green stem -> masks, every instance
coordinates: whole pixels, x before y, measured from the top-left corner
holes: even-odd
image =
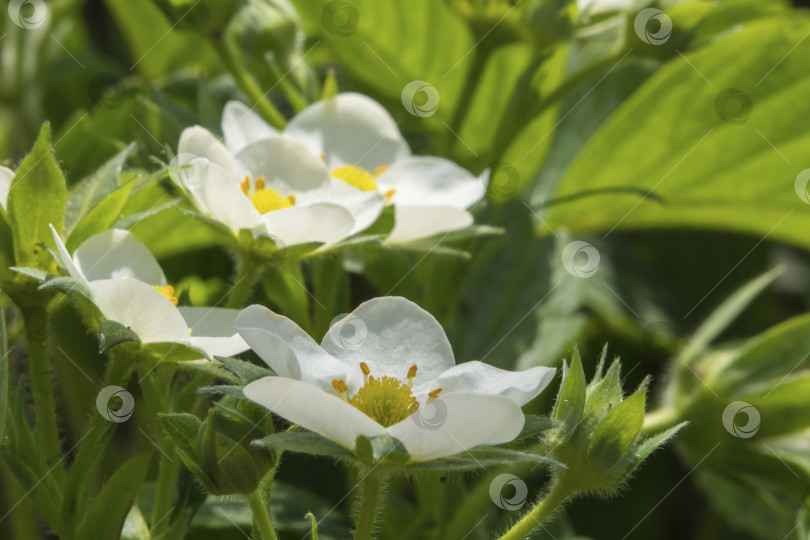
[[[551,489],[540,502],[536,505],[528,512],[504,534],[498,540],[521,540],[525,538],[533,531],[541,525],[554,511],[558,509],[565,499],[571,495],[573,491],[562,480],[555,482]]]
[[[225,36],[211,40],[212,45],[223,63],[234,78],[238,86],[246,95],[260,115],[273,126],[278,129],[283,129],[286,124],[286,118],[275,108],[267,97],[261,90],[254,78],[250,75]]]
[[[473,97],[483,74],[487,62],[493,50],[493,49],[482,42],[474,50],[472,63],[466,75],[464,84],[462,88],[462,92],[454,109],[449,125],[453,132],[458,133],[468,112]],[[455,139],[455,135],[450,133],[451,136]]]
[[[226,305],[227,308],[239,309],[244,308],[257,277],[258,267],[247,255],[240,254],[239,257],[236,280],[230,292]]]
[[[49,469],[61,459],[61,453],[55,409],[48,344],[49,335],[48,312],[43,302],[22,309],[25,332],[28,347],[29,365],[36,420],[34,432],[43,452],[46,469]],[[61,476],[64,472],[63,467],[57,467],[54,472]]]
[[[353,539],[356,540],[372,540],[382,486],[382,478],[371,472],[366,472],[366,476],[362,481],[362,491],[360,495],[360,502]]]
[[[262,495],[261,495],[258,490],[246,496],[249,505],[253,516],[254,523],[260,532],[262,540],[278,540],[278,537],[274,529],[268,509],[264,502]]]

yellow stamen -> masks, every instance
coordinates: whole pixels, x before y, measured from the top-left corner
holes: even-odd
[[[349,165],[345,165],[331,171],[332,176],[344,181],[357,188],[364,191],[375,191],[377,187],[374,177],[365,170],[361,168]]]
[[[395,189],[391,189],[384,193],[384,195],[386,199],[386,204],[390,202],[395,193]]]
[[[240,187],[242,191],[245,195],[247,195],[250,189],[250,176],[246,175],[243,181],[240,185]]]
[[[373,175],[376,177],[378,176],[387,170],[388,166],[387,165],[383,165],[378,167],[373,171]]]
[[[348,402],[347,394],[348,388],[346,383],[341,379],[337,380],[333,380],[331,383],[333,387],[338,394],[343,400]]]
[[[361,362],[360,365],[361,370],[364,376],[364,384],[368,384],[369,380],[370,370],[368,366],[365,362]]]
[[[177,306],[178,300],[174,295],[174,289],[171,285],[163,286],[156,285],[152,287],[161,294],[171,301],[174,306]]]
[[[412,365],[407,374],[408,383],[408,387],[412,389],[413,383],[413,379],[415,376],[417,372],[417,365],[415,364],[413,365]]]
[[[322,161],[325,161],[326,159],[326,157],[324,153],[321,153],[320,156],[319,156]]]
[[[428,397],[427,403],[429,403],[434,400],[437,399],[442,390],[442,388],[438,388],[428,393],[429,399]]]
[[[370,382],[361,387],[349,403],[383,426],[388,427],[405,419],[418,410],[419,405],[409,388],[400,381],[392,377],[383,376],[378,379],[370,378]]]
[[[296,200],[294,195],[289,195],[282,198],[280,192],[271,188],[266,188],[266,180],[262,177],[258,177],[253,188],[253,193],[250,195],[250,175],[246,175],[244,180],[240,185],[242,192],[249,197],[255,208],[262,214],[273,211],[291,207],[295,205]]]
[[[254,192],[264,190],[265,188],[266,183],[264,177],[258,177],[257,179],[254,188]]]

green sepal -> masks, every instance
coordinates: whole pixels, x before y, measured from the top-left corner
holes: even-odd
[[[47,270],[55,268],[55,263],[45,247],[53,246],[53,238],[49,227],[52,223],[57,230],[61,229],[64,219],[66,199],[66,182],[52,151],[50,137],[50,125],[46,122],[42,127],[33,148],[23,161],[16,173],[9,189],[7,205],[7,209],[13,237],[15,265],[32,267]]]
[[[537,436],[543,432],[560,425],[560,422],[549,417],[537,415],[525,415],[525,419],[523,428],[518,436],[513,440],[516,441]]]
[[[287,431],[272,434],[261,439],[254,440],[251,444],[256,446],[319,456],[325,456],[348,457],[353,455],[351,451],[344,447],[316,433],[305,431]]]
[[[410,457],[401,441],[387,434],[374,437],[357,436],[356,443],[355,455],[362,461],[367,464],[376,463],[395,466],[403,466],[410,461]]]
[[[562,469],[567,467],[563,464],[548,457],[497,447],[475,447],[455,455],[443,458],[420,462],[414,462],[407,465],[409,469],[444,471],[467,471],[503,465],[509,465],[517,463],[535,463]]]
[[[102,319],[99,323],[99,352],[103,353],[123,343],[132,342],[132,343],[141,344],[141,340],[135,332],[121,323],[107,319]]]
[[[606,414],[593,434],[588,451],[588,458],[593,465],[607,469],[620,460],[632,446],[640,431],[644,421],[646,400],[646,388],[642,388],[614,407]]]
[[[215,356],[215,359],[223,364],[232,372],[243,381],[247,383],[254,381],[267,376],[272,376],[276,374],[273,371],[267,368],[242,360],[236,358],[228,357]]]
[[[586,388],[584,371],[578,349],[574,348],[570,367],[563,365],[563,378],[560,391],[550,417],[561,424],[559,435],[555,435],[555,439],[564,440],[575,428],[581,417],[585,406]]]

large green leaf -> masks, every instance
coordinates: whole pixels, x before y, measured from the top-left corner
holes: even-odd
[[[551,226],[566,226],[578,233],[628,228],[683,226],[742,231],[807,246],[810,240],[805,232],[810,224],[810,205],[804,203],[794,184],[800,171],[806,168],[806,149],[810,139],[803,120],[810,108],[805,97],[810,89],[810,81],[805,76],[810,43],[804,39],[810,29],[808,17],[794,13],[790,19],[776,18],[760,20],[695,53],[673,59],[642,86],[625,105],[614,114],[587,145],[562,182],[557,197],[565,197],[587,190],[623,187],[641,189],[665,200],[624,193],[576,199],[552,208],[548,220]]]
[[[8,199],[8,211],[13,235],[15,260],[18,266],[29,266],[37,268],[49,268],[53,266],[52,259],[42,245],[53,246],[53,239],[48,224],[52,224],[59,230],[62,226],[64,216],[66,196],[65,180],[58,166],[51,149],[49,124],[45,123],[31,152],[24,160],[17,171],[10,188]]]

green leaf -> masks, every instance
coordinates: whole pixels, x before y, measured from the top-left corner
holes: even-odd
[[[554,406],[551,417],[563,425],[559,428],[566,431],[574,428],[582,415],[585,404],[586,393],[585,376],[579,352],[576,347],[573,353],[570,367],[564,367],[563,378],[560,391]]]
[[[271,370],[253,363],[235,358],[215,356],[215,359],[223,364],[243,381],[247,383],[254,381],[267,376],[272,376],[276,374]]]
[[[4,446],[0,446],[0,453],[6,466],[12,472],[19,483],[27,492],[27,496],[36,507],[37,511],[50,526],[57,530],[59,526],[60,492],[60,486],[54,475],[46,474],[47,469],[39,471],[34,468],[19,455]],[[26,459],[35,459],[36,451],[26,455]]]
[[[8,353],[8,337],[5,317],[6,317],[3,297],[0,295],[0,440],[5,436],[5,428],[7,413],[11,407],[10,394],[10,375]]]
[[[34,268],[26,267],[11,267],[10,269],[15,272],[28,276],[39,281],[46,281],[55,277],[57,277],[53,275],[48,272]]]
[[[55,247],[49,225],[53,224],[57,231],[61,229],[64,217],[66,196],[66,184],[51,149],[49,123],[44,123],[30,155],[25,158],[17,171],[10,188],[7,205],[14,241],[15,265],[20,266],[29,266],[42,269],[51,269],[54,265],[53,260],[43,246]]]
[[[199,389],[199,393],[210,394],[230,395],[242,399],[246,399],[243,392],[243,386],[227,385],[218,385],[214,386],[210,386],[202,387]]]
[[[126,518],[132,506],[138,491],[146,476],[151,454],[142,454],[129,460],[118,468],[105,483],[87,511],[78,528],[77,538],[119,538]]]
[[[177,448],[190,456],[196,455],[196,443],[199,430],[202,423],[196,416],[186,413],[159,413],[157,416],[161,423],[164,430]]]
[[[644,420],[646,400],[646,388],[633,394],[610,410],[602,420],[593,435],[588,451],[588,458],[600,467],[608,468],[617,462],[632,446],[641,429]]]
[[[751,404],[760,413],[761,418],[756,437],[765,437],[796,432],[810,428],[810,372],[800,371],[774,380],[765,381],[746,390],[746,394],[734,396],[736,400]]]
[[[510,465],[516,463],[534,463],[557,467],[565,467],[564,465],[550,458],[533,454],[496,447],[476,447],[446,458],[408,464],[408,469],[452,471],[461,471],[485,468],[501,465]]]
[[[810,228],[810,207],[793,188],[805,157],[810,138],[802,120],[807,110],[804,58],[810,53],[810,42],[803,39],[810,30],[807,14],[795,11],[789,16],[757,20],[686,57],[675,57],[647,81],[601,128],[581,153],[561,184],[556,197],[565,197],[582,191],[620,186],[641,189],[665,198],[665,204],[629,194],[582,198],[552,207],[547,221],[552,228],[566,226],[577,234],[621,228],[701,227],[744,232],[809,247],[810,237],[803,232]]]
[[[282,450],[321,456],[351,456],[352,452],[340,445],[315,433],[302,431],[289,431],[285,432],[275,433],[251,443],[255,445],[268,448],[274,448]]]
[[[79,247],[85,240],[108,229],[118,219],[134,185],[134,181],[130,181],[111,193],[91,209],[79,222],[68,238],[67,245],[68,250],[72,251]]]
[[[69,237],[79,223],[95,206],[112,193],[119,188],[119,179],[124,164],[135,147],[135,143],[132,143],[118,153],[105,163],[92,174],[70,188],[65,210],[65,231]],[[78,242],[73,248],[78,247]]]
[[[746,284],[729,297],[717,308],[712,313],[701,325],[678,356],[678,363],[686,363],[701,354],[712,341],[725,330],[758,295],[784,272],[780,266],[765,273]]]
[[[127,327],[115,321],[104,319],[99,322],[99,351],[104,352],[114,347],[127,342],[141,343],[140,339],[136,333]]]
[[[651,437],[643,441],[635,450],[635,460],[636,466],[640,465],[649,455],[666,444],[682,429],[688,425],[688,422],[683,422]]]

